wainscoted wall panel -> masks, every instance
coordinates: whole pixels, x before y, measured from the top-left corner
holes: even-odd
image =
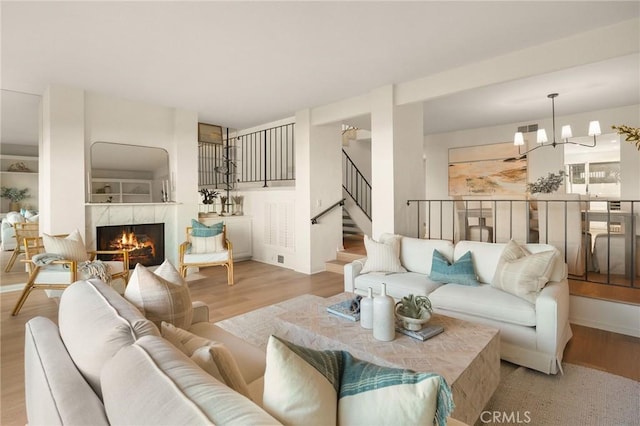
[[[177,265],[178,243],[176,240],[176,235],[182,236],[183,232],[177,232],[177,204],[168,204],[160,203],[158,204],[130,204],[98,205],[94,204],[86,206],[86,227],[85,232],[86,244],[89,249],[95,249],[96,245],[96,227],[100,226],[157,223],[165,223],[165,257],[171,261],[174,265]]]

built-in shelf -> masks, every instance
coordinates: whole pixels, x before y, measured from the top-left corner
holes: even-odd
[[[91,203],[109,203],[113,204],[134,203],[150,203],[152,200],[152,180],[134,179],[94,178],[93,178],[91,188]]]
[[[0,155],[0,174],[3,187],[14,187],[20,189],[29,188],[29,198],[19,202],[20,207],[34,210],[38,210],[38,182],[39,160],[38,156],[30,156],[8,155]],[[0,209],[3,212],[8,212],[10,208],[9,200],[2,198],[1,203],[2,207]]]

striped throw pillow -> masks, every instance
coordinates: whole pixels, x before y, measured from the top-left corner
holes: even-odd
[[[376,241],[365,234],[364,240],[367,256],[361,273],[376,272],[393,273],[406,272],[406,270],[402,265],[399,258],[400,248],[400,237],[396,236],[388,236],[381,241]]]
[[[43,234],[43,242],[46,253],[57,254],[68,260],[73,260],[77,262],[83,262],[89,260],[89,257],[81,235],[78,230],[75,230],[66,237],[58,237],[46,234]]]
[[[160,328],[163,320],[180,328],[187,329],[191,326],[193,311],[189,289],[183,278],[169,261],[165,260],[156,270],[152,271],[141,264],[137,264],[132,274],[124,294],[125,298],[139,309],[147,319],[153,322]]]
[[[531,254],[512,239],[505,247],[497,266],[495,274],[491,283],[491,286],[525,299],[531,303],[535,303],[537,296],[549,280],[552,272],[557,252],[552,250]]]

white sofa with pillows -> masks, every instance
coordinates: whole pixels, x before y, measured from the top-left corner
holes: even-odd
[[[37,213],[27,210],[20,212],[16,212],[14,211],[7,213],[0,224],[0,237],[1,239],[0,250],[7,251],[15,249],[17,245],[15,234],[14,224],[27,222],[32,223],[37,223],[39,220],[39,216]]]
[[[188,288],[175,268],[166,261],[154,272],[140,265],[136,266],[123,296],[98,279],[77,281],[64,290],[60,300],[58,325],[43,317],[35,317],[26,324],[25,345],[25,379],[27,416],[29,425],[161,425],[268,425],[272,424],[345,425],[379,422],[405,424],[445,424],[452,408],[450,390],[440,375],[428,373],[416,373],[376,366],[355,359],[344,351],[316,351],[298,346],[271,336],[265,352],[209,322],[207,305],[191,301]],[[385,385],[372,388],[368,385],[378,373],[387,378]],[[387,397],[401,394],[409,409]],[[371,400],[388,400],[389,404],[371,404]],[[450,418],[450,424],[461,424]]]
[[[409,294],[429,296],[436,313],[493,326],[500,330],[502,359],[549,374],[554,374],[562,370],[561,363],[565,346],[572,336],[569,320],[569,293],[566,266],[559,251],[554,246],[543,244],[493,243],[469,241],[461,241],[454,245],[451,241],[422,239],[383,234],[378,242],[365,237],[367,257],[344,266],[344,291],[365,295],[370,286],[375,294],[380,294],[380,283],[385,283],[388,294],[397,299]]]

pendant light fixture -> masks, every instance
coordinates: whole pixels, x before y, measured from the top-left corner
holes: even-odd
[[[591,121],[589,124],[588,135],[593,138],[593,144],[585,144],[568,140],[573,137],[570,125],[563,125],[561,129],[561,141],[556,141],[555,99],[558,95],[558,93],[552,93],[547,96],[552,102],[552,142],[549,142],[546,131],[543,127],[537,130],[536,139],[537,145],[533,148],[522,152],[521,147],[525,145],[524,136],[522,132],[516,132],[514,136],[514,145],[518,146],[519,154],[524,155],[539,148],[551,146],[555,148],[558,145],[569,144],[573,144],[592,148],[596,146],[596,136],[600,135],[601,133],[600,125],[598,121]]]

